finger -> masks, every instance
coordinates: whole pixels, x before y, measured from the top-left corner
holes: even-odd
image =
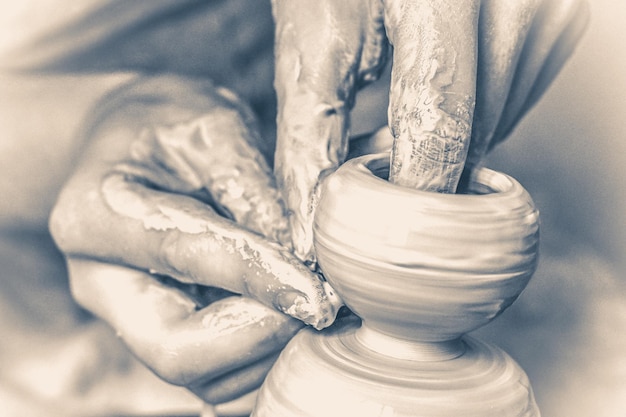
[[[62,192],[50,220],[51,230],[59,247],[69,255],[84,256],[127,265],[172,276],[182,281],[223,288],[233,292],[248,295],[317,327],[331,324],[340,302],[331,295],[326,286],[284,247],[270,242],[259,234],[244,229],[219,215],[206,204],[191,196],[177,194],[205,188],[216,194],[220,204],[235,213],[253,213],[240,219],[245,226],[262,231],[280,230],[278,220],[283,217],[275,193],[269,197],[267,178],[259,184],[252,183],[250,195],[243,192],[240,198],[245,203],[240,211],[236,204],[238,190],[264,171],[233,168],[228,154],[213,153],[212,142],[225,141],[224,137],[202,137],[204,124],[196,125],[197,116],[183,118],[191,121],[188,127],[185,122],[173,123],[175,134],[168,130],[160,136],[152,131],[142,136],[131,126],[143,117],[151,120],[162,114],[135,104],[127,107],[109,126],[105,123],[96,130],[86,160]],[[242,187],[228,185],[223,197],[218,192],[227,177],[212,176],[204,171],[215,168],[217,173],[230,165],[235,183],[243,181]],[[193,155],[197,151],[215,164],[203,167],[204,159]],[[218,121],[232,127],[231,118],[222,115]],[[181,110],[177,107],[164,113],[167,118]],[[241,157],[241,164],[245,165],[251,158]],[[183,137],[179,143],[171,138],[177,135]],[[263,210],[274,202],[275,210]],[[260,213],[259,221],[255,221],[254,213]],[[146,136],[153,142],[146,146]],[[191,134],[179,134],[178,129]],[[150,97],[152,102],[161,98]],[[206,106],[210,110],[216,106]]]
[[[56,232],[57,240],[66,253],[78,255],[87,253],[92,257],[148,269],[175,277],[181,281],[215,286],[251,296],[316,326],[326,325],[333,313],[328,311],[328,301],[321,282],[283,247],[271,244],[258,235],[238,228],[195,200],[149,190],[138,184],[126,183],[122,178],[108,178],[103,188],[103,194],[109,194],[107,201],[111,206],[98,203],[64,211],[74,223],[62,225],[72,231]],[[86,186],[84,192],[90,192],[92,187]]]
[[[530,29],[526,42],[522,50],[518,66],[516,70],[507,101],[494,135],[494,143],[492,147],[503,139],[519,120],[540,73],[544,67],[551,52],[568,26],[585,8],[584,0],[543,0]],[[563,63],[554,63],[552,68],[560,68]],[[567,56],[556,55],[561,58],[567,58]]]
[[[469,145],[471,123],[474,107],[476,79],[476,43],[479,1],[473,0],[455,1],[443,0],[385,0],[385,23],[390,41],[394,47],[394,53],[390,96],[389,121],[394,140],[389,180],[398,184],[421,189],[442,192],[454,192],[460,178]]]
[[[266,237],[284,244],[290,244],[285,208],[276,186],[272,172],[259,149],[262,142],[255,117],[250,109],[233,93],[223,88],[216,88],[205,92],[206,100],[211,100],[211,110],[189,120],[144,130],[139,140],[134,141],[131,147],[132,160],[124,168],[166,190],[189,193],[200,190],[207,191],[211,202],[239,224]]]
[[[124,160],[129,174],[142,178],[153,186],[181,194],[193,195],[214,204],[214,208],[223,209],[228,205],[232,206],[225,213],[247,227],[271,239],[289,243],[288,227],[284,218],[284,205],[277,191],[273,175],[260,152],[267,145],[259,133],[259,126],[250,108],[229,90],[216,86],[209,81],[168,76],[142,77],[139,82],[128,83],[96,105],[84,133],[94,149],[95,156],[85,165],[106,161],[110,165]],[[239,197],[240,189],[246,187],[246,192]],[[216,194],[214,200],[209,192]],[[122,137],[113,139],[119,133]],[[232,174],[230,178],[224,172]]]
[[[130,180],[122,173],[113,173],[102,184],[102,192],[109,208],[122,216],[111,216],[111,223],[117,224],[97,233],[100,238],[113,241],[126,233],[126,245],[143,248],[141,252],[128,252],[118,245],[108,246],[108,251],[99,255],[104,259],[118,259],[125,264],[143,266],[149,265],[154,271],[173,277],[181,281],[223,288],[236,293],[249,296],[318,328],[325,327],[331,323],[337,310],[336,302],[327,286],[286,248],[268,241],[260,235],[245,230],[218,215],[202,204],[193,199],[153,190]]]
[[[347,133],[349,126],[349,111],[353,105],[358,76],[370,80],[376,73],[376,66],[382,67],[384,37],[380,23],[380,0],[354,0],[338,2],[331,0],[309,0],[297,2],[286,0],[277,0],[272,3],[276,24],[276,61],[275,84],[278,101],[277,147],[275,157],[275,171],[278,183],[290,212],[290,222],[295,254],[304,261],[313,261],[312,244],[312,218],[317,199],[317,186],[321,177],[335,169],[345,158],[347,150]]]
[[[533,18],[541,0],[526,0],[510,2],[497,0],[486,0],[481,3],[478,33],[478,60],[476,90],[476,104],[473,118],[471,140],[466,165],[474,166],[479,164],[487,151],[490,142],[505,105],[517,63]]]
[[[221,376],[204,384],[190,386],[192,392],[204,401],[210,404],[219,404],[229,402],[238,398],[245,394],[253,391],[259,388],[278,357],[279,351],[254,363]]]
[[[204,383],[234,371],[243,366],[252,365],[277,353],[303,325],[299,322],[248,298],[235,296],[222,299],[200,309],[183,291],[163,285],[147,272],[88,260],[70,259],[68,265],[73,294],[79,303],[112,325],[118,334],[140,359],[160,377],[173,384],[187,386]]]
[[[358,76],[359,86],[378,80],[385,68],[387,61],[387,57],[389,50],[389,43],[386,36],[384,24],[384,9],[383,0],[357,0],[356,2],[359,6],[364,8],[365,22],[361,23],[364,25],[363,38],[363,43],[358,71]]]
[[[100,186],[83,185],[86,194],[99,187],[104,201],[91,201],[91,206],[85,207],[82,200],[77,203],[82,205],[64,213],[78,222],[70,233],[81,235],[57,239],[66,254],[80,256],[85,253],[94,258],[144,269],[173,277],[182,282],[218,287],[254,298],[317,327],[323,327],[331,322],[336,311],[317,276],[310,271],[285,248],[265,240],[262,236],[242,229],[193,198],[157,191],[131,180],[123,173],[113,173],[106,178]],[[84,191],[75,187],[74,192]]]

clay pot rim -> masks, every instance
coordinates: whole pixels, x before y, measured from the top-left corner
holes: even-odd
[[[383,152],[359,157],[348,161],[339,168],[347,176],[358,176],[359,181],[365,186],[370,186],[374,188],[386,188],[400,196],[420,196],[420,198],[435,198],[440,202],[455,204],[462,204],[466,207],[465,203],[486,202],[493,199],[519,195],[526,192],[521,184],[512,177],[504,173],[484,167],[474,169],[470,175],[468,188],[475,193],[462,193],[448,194],[410,188],[391,183],[379,174],[389,170],[390,152]]]
[[[387,280],[397,275],[408,274],[420,287],[433,282],[455,288],[467,284],[497,285],[505,281],[525,280],[536,269],[539,238],[539,214],[530,196],[514,177],[482,167],[472,174],[470,189],[489,194],[447,194],[413,189],[393,184],[376,172],[389,168],[389,153],[379,153],[356,158],[346,163],[325,180],[314,222],[314,241],[321,268],[333,286],[331,262],[340,262],[345,265],[375,267],[385,271]]]

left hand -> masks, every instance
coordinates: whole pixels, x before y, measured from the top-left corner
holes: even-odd
[[[276,24],[276,86],[279,108],[275,172],[291,214],[290,221],[295,252],[302,260],[313,261],[312,240],[312,222],[320,180],[344,161],[348,149],[349,114],[359,88],[377,78],[385,64],[389,43],[394,47],[389,112],[389,123],[394,140],[391,164],[390,180],[399,184],[433,191],[454,192],[465,165],[478,165],[488,150],[504,139],[526,112],[538,100],[569,56],[585,28],[588,17],[587,4],[580,0],[532,0],[512,1],[490,0],[344,0],[275,0],[272,5]]]
[[[50,220],[51,233],[67,260],[73,297],[84,307],[111,325],[133,353],[162,379],[187,388],[207,403],[218,404],[231,401],[259,387],[282,348],[305,323],[322,329],[333,322],[339,302],[321,279],[291,254],[284,208],[269,167],[259,150],[262,140],[253,112],[231,92],[206,81],[176,77],[147,77],[135,83],[126,85],[104,99],[85,126],[84,137],[87,146],[79,165],[61,192]]]

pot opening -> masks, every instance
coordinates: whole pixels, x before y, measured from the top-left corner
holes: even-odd
[[[495,172],[487,169],[479,168],[472,170],[464,170],[455,194],[462,195],[484,195],[504,192],[512,186],[505,176],[499,175]],[[366,168],[375,176],[383,180],[388,181],[389,175],[389,162],[387,158],[377,158],[369,161],[365,164]]]

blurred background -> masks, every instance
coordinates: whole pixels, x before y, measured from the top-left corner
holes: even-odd
[[[626,128],[624,121],[626,113],[626,30],[626,2],[619,0],[590,0],[591,20],[588,30],[571,59],[540,102],[527,116],[509,139],[490,156],[488,165],[513,175],[529,190],[540,210],[542,217],[542,249],[539,269],[528,287],[516,304],[490,327],[480,331],[481,335],[494,339],[517,359],[530,376],[543,417],[588,416],[619,417],[626,415]]]
[[[517,359],[529,375],[544,417],[626,417],[626,122],[626,2],[622,0],[589,0],[592,18],[586,34],[557,79],[508,140],[491,154],[486,165],[513,175],[529,190],[542,214],[542,259],[537,273],[520,299],[495,322],[477,332],[477,336],[496,342]],[[131,381],[145,381],[145,374],[136,366],[111,359],[124,349],[109,340],[109,329],[88,327],[68,300],[64,265],[45,231],[48,212],[64,179],[70,174],[78,153],[74,137],[83,116],[99,96],[133,77],[132,72],[24,76],[0,71],[0,308],[0,329],[4,335],[0,347],[0,402],[7,405],[16,398],[28,401],[29,391],[52,401],[67,394],[83,398],[66,402],[77,410],[88,402],[112,409],[134,403],[141,413],[158,408],[159,400],[183,411],[188,397],[166,390],[154,380],[140,388]],[[0,56],[18,41],[51,26],[72,20],[100,2],[92,0],[67,5],[59,12],[58,1],[42,0],[5,4],[0,7]],[[85,354],[105,345],[111,356],[91,364],[96,379],[108,378],[104,388],[90,380],[74,380],[77,357]],[[127,373],[107,375],[111,362]],[[84,332],[102,334],[93,342],[85,343]],[[97,37],[99,28],[95,26],[81,35]],[[77,339],[70,351],[60,340]],[[39,51],[43,56],[56,52],[45,48]],[[39,297],[25,297],[25,290]],[[362,123],[377,123],[376,117]]]

